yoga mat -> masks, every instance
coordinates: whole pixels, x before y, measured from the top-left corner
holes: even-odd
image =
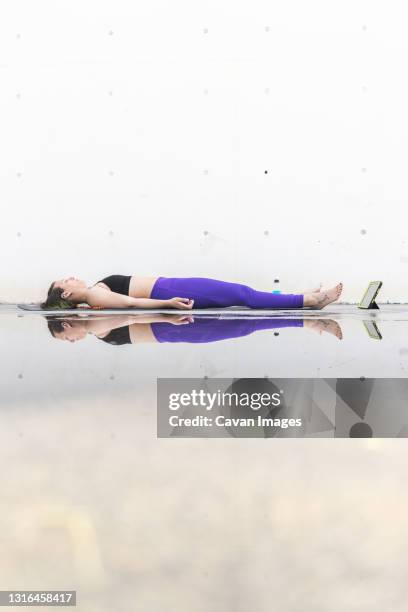
[[[115,313],[143,314],[150,313],[183,314],[194,313],[210,313],[219,314],[224,312],[252,314],[263,312],[271,313],[276,312],[296,312],[302,309],[287,309],[283,310],[273,309],[254,309],[238,307],[195,309],[178,310],[176,309],[152,309],[130,308],[106,308],[102,309],[98,308],[55,309],[57,310],[42,309],[40,304],[16,304],[20,309],[33,312],[40,312],[44,314],[65,314],[80,313],[93,314],[110,312]]]
[[[76,315],[102,315],[127,314],[136,316],[142,314],[197,315],[232,317],[248,317],[295,316],[302,317],[306,315],[322,317],[322,313],[326,316],[330,314],[334,315],[339,314],[339,310],[327,308],[323,310],[309,309],[288,309],[284,310],[272,309],[254,309],[238,307],[216,308],[184,310],[168,309],[147,309],[131,308],[99,309],[87,308],[47,310],[42,309],[40,304],[17,304],[18,308],[24,311],[53,316],[58,315],[62,317],[75,314]],[[355,314],[358,309],[353,305],[346,307],[348,312]]]

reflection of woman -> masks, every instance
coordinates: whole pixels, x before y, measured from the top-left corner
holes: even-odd
[[[56,338],[73,342],[80,340],[91,334],[108,343],[114,345],[131,344],[145,342],[171,342],[206,343],[246,336],[256,331],[270,329],[279,329],[287,327],[306,327],[320,331],[325,330],[341,339],[341,330],[337,323],[331,320],[319,320],[271,318],[224,319],[217,317],[199,317],[171,315],[139,315],[135,317],[124,315],[115,315],[108,317],[95,317],[84,319],[74,317],[61,319],[57,318],[51,318],[47,321],[50,332]]]
[[[192,309],[193,305],[197,308],[222,308],[232,306],[242,306],[256,309],[283,308],[299,309],[304,307],[322,308],[338,299],[342,290],[342,283],[328,290],[317,289],[301,294],[279,294],[255,290],[246,285],[199,277],[181,278],[125,276],[123,275],[111,275],[88,287],[85,281],[72,277],[55,281],[50,286],[46,300],[41,306],[45,309],[77,308],[78,304],[87,304],[92,307],[109,308],[141,308],[145,309],[158,308]]]

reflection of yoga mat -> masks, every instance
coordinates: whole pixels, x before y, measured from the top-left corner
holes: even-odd
[[[287,309],[283,310],[275,309],[253,309],[240,307],[212,308],[187,310],[165,309],[115,308],[98,309],[90,308],[64,309],[48,310],[42,309],[40,304],[17,304],[18,308],[26,311],[35,312],[47,315],[88,314],[114,314],[118,313],[135,314],[169,314],[182,315],[195,314],[239,316],[269,316],[273,315],[280,316],[288,314],[300,314],[304,313],[313,314],[321,316],[322,311],[313,309]],[[325,314],[329,311],[324,310]]]

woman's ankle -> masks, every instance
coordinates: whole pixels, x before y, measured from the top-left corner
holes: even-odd
[[[316,306],[318,302],[318,297],[316,294],[310,293],[306,293],[303,297],[303,305],[306,307]]]

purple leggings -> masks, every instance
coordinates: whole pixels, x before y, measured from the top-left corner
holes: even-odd
[[[194,300],[193,308],[220,308],[232,306],[242,306],[257,309],[296,309],[303,308],[303,294],[275,294],[271,292],[264,292],[255,290],[248,286],[241,284],[200,277],[178,278],[159,277],[154,284],[151,294],[152,299],[164,300],[176,297],[188,298]]]

